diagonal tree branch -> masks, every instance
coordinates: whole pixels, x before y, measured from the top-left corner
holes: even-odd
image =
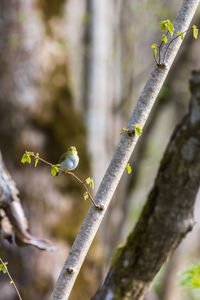
[[[51,298],[51,300],[61,299],[60,300],[68,299],[72,288],[83,262],[96,233],[102,220],[106,210],[111,200],[115,190],[132,153],[138,139],[137,134],[130,135],[124,132],[111,162],[100,185],[95,197],[95,202],[104,206],[105,209],[101,212],[92,207],[91,206],[74,243],[58,279]],[[166,68],[162,68],[156,65],[153,69],[142,92],[135,109],[131,117],[127,126],[128,130],[133,131],[135,125],[139,124],[143,127],[159,92],[164,82],[180,46],[182,42],[182,39],[177,39],[172,43],[165,59]],[[175,32],[182,32],[188,29],[190,23],[199,3],[199,0],[184,0],[174,23]],[[163,48],[161,55],[162,56],[166,48]]]
[[[193,229],[194,221],[193,216],[194,204],[199,187],[200,177],[200,96],[200,72],[193,72],[191,83],[192,98],[189,111],[175,130],[172,136],[163,158],[161,164],[154,186],[149,196],[146,204],[134,230],[130,233],[125,244],[117,250],[116,254],[103,286],[92,299],[94,300],[113,299],[127,299],[142,300],[148,289],[154,277],[162,265],[167,259],[189,231]]]

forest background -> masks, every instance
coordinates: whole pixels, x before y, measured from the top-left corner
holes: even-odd
[[[48,167],[39,163],[38,167],[22,165],[20,161],[25,149],[37,152],[47,160],[55,163],[68,146],[75,145],[79,151],[80,163],[76,173],[81,179],[93,176],[96,191],[120,137],[121,129],[125,126],[154,62],[152,55],[151,44],[160,39],[159,20],[168,19],[173,21],[182,1],[161,1],[157,0],[145,1],[118,0],[114,1],[84,1],[4,0],[0,2],[0,91],[0,147],[5,162],[20,192],[20,197],[32,233],[37,236],[50,239],[58,248],[55,252],[42,252],[32,247],[20,248],[3,240],[1,246],[1,256],[9,262],[9,269],[25,299],[48,299],[66,257],[89,206],[89,202],[83,200],[83,191],[77,182],[66,176],[51,177]],[[151,189],[165,148],[176,124],[180,121],[186,110],[190,99],[189,84],[192,69],[200,67],[199,44],[188,34],[163,87],[132,158],[132,173],[124,175],[117,190],[71,295],[70,300],[91,298],[101,283],[108,269],[115,247],[124,240],[136,221]],[[179,278],[178,273],[199,259],[199,211],[200,200],[197,199],[195,212],[196,224],[195,229],[188,236],[156,279],[151,292],[147,295],[147,299],[176,300],[198,299],[198,291],[186,291],[178,285]],[[0,300],[16,299],[15,291],[8,283],[7,278],[0,274]],[[199,11],[193,23],[199,27]]]

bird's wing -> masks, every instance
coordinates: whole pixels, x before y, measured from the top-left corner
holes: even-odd
[[[58,163],[60,163],[64,160],[66,159],[66,153],[63,153],[59,159]]]

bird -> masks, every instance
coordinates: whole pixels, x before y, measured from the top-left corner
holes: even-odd
[[[77,167],[79,162],[79,158],[77,150],[75,146],[70,146],[65,153],[62,154],[58,162],[58,163],[63,170],[67,171],[71,171],[73,170]]]

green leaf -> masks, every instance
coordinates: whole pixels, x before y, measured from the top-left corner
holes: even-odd
[[[5,267],[8,264],[8,262],[4,262],[4,265],[3,264],[0,264],[0,271],[1,271],[5,274],[7,273],[7,269]],[[5,266],[4,266],[5,265]]]
[[[35,160],[35,166],[36,168],[39,160],[39,153],[36,153]]]
[[[167,20],[166,21],[167,27],[171,35],[172,38],[174,30],[174,29],[173,25],[169,19]]]
[[[90,182],[90,178],[89,176],[86,180],[86,182],[89,186]]]
[[[177,32],[177,35],[182,37],[181,38],[183,41],[184,37],[184,36],[182,32]]]
[[[192,26],[193,30],[193,35],[196,40],[198,36],[198,28],[194,25]]]
[[[51,170],[51,174],[52,176],[56,176],[59,171],[59,169],[54,165],[52,165]]]
[[[27,161],[27,155],[28,154],[24,153],[21,160],[22,163],[26,163]]]
[[[89,176],[86,180],[86,182],[93,190],[94,188],[94,182],[92,178],[90,177]]]
[[[142,133],[142,128],[140,124],[138,124],[134,126],[135,133],[140,136]]]
[[[35,158],[35,166],[36,168],[39,160],[39,159]]]
[[[29,156],[33,155],[34,157],[34,152],[26,151],[27,160],[25,160],[29,163],[31,163],[31,157]]]
[[[158,24],[162,25],[161,26],[161,31],[163,31],[167,30],[167,27],[166,20],[159,22]]]
[[[157,45],[156,44],[152,44],[151,47],[153,50],[154,56],[156,56],[157,52]]]
[[[161,40],[165,43],[167,44],[167,40],[168,42],[167,37],[164,33],[163,36]]]
[[[128,174],[131,174],[132,169],[129,163],[126,165],[125,171],[126,170]]]
[[[31,163],[31,158],[29,154],[27,154],[27,162],[30,163]]]
[[[31,156],[30,158],[31,152],[27,152],[27,150],[25,154],[24,152],[22,159],[21,160],[22,163],[27,163],[25,162],[30,163],[31,163]]]
[[[84,200],[87,200],[89,196],[88,197],[88,192],[85,192],[83,196],[84,196]]]

